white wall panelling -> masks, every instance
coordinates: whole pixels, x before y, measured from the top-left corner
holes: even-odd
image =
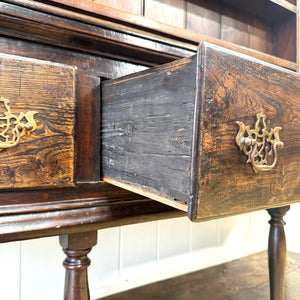
[[[15,243],[0,244],[0,266],[1,264],[0,273],[0,280],[1,284],[0,293],[0,299],[20,299],[20,283],[21,265],[20,267],[21,259],[21,242],[13,242]]]
[[[186,218],[179,218],[106,229],[98,232],[98,244],[89,255],[92,261],[89,271],[89,278],[92,300],[111,294],[135,287],[182,274],[214,265],[266,249],[268,241],[269,215],[264,211],[201,223],[192,223]],[[63,299],[64,269],[61,264],[65,258],[57,237],[52,237],[28,241],[0,244],[0,278],[2,285],[0,291],[0,299],[19,300],[33,300],[37,299],[50,300]],[[300,204],[292,206],[285,219],[287,223],[285,228],[289,250],[300,252],[300,236],[298,232],[300,209]]]

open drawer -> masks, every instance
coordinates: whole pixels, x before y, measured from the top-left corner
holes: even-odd
[[[105,181],[186,211],[190,219],[197,221],[282,205],[300,200],[300,82],[298,74],[235,52],[202,42],[199,46],[197,55],[124,77],[103,82],[102,91],[102,177]]]

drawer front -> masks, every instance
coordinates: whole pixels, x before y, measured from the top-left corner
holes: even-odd
[[[300,84],[299,75],[227,50],[205,44],[200,47],[202,71],[198,97],[201,117],[198,124],[200,129],[195,149],[199,161],[195,160],[194,195],[195,199],[191,206],[191,219],[199,219],[203,216],[210,218],[284,204],[300,200]],[[242,134],[244,124],[254,131],[257,119],[260,119],[256,132],[261,134],[263,129],[269,134],[274,127],[277,135],[284,144],[283,148],[277,150],[277,160],[274,168],[268,168],[274,164],[274,153],[270,153],[262,167],[269,170],[256,172],[255,166],[260,164],[256,149],[253,168],[250,162],[251,158],[240,151],[235,139],[238,134]],[[273,147],[267,142],[268,136],[256,138],[262,148],[262,158],[265,158],[264,151],[268,151]],[[265,115],[265,125],[258,114]]]
[[[300,200],[300,85],[299,75],[241,54],[206,43],[200,43],[197,56],[176,61],[172,63],[114,80],[104,82],[102,93],[102,172],[104,180],[189,212],[190,219],[198,221],[296,202]],[[240,151],[241,146],[236,143],[237,135],[247,139],[247,133],[242,133],[239,129],[247,131],[252,143]],[[249,163],[253,149],[253,166]],[[272,140],[276,140],[276,146],[272,146]],[[261,137],[263,128],[266,135]],[[254,134],[255,124],[258,129]],[[261,172],[261,168],[269,170]],[[260,150],[261,158],[257,157]]]
[[[19,188],[74,186],[74,143],[75,109],[75,85],[76,71],[73,67],[59,64],[6,55],[0,55],[0,189]]]

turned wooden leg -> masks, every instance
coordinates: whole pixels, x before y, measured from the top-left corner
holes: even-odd
[[[63,264],[66,269],[65,279],[64,296],[64,300],[90,300],[87,273],[87,269],[90,264],[90,259],[86,256],[91,250],[91,248],[97,244],[97,231],[93,231],[91,232],[77,233],[60,236],[60,244],[63,248],[63,250],[67,256]]]
[[[269,239],[268,252],[269,274],[270,284],[270,296],[271,300],[284,300],[284,285],[285,279],[286,257],[286,241],[284,229],[285,222],[283,221],[283,217],[290,208],[290,206],[281,207],[267,210],[271,217],[271,220],[269,221],[270,227]]]

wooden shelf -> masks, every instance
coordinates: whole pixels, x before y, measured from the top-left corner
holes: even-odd
[[[239,15],[241,12],[246,13],[259,18],[264,21],[273,22],[278,22],[278,17],[284,17],[288,15],[292,15],[297,13],[297,7],[287,1],[283,0],[254,0],[250,1],[244,0],[222,0],[220,7],[225,5],[230,6],[238,10]]]
[[[296,4],[295,6],[296,0],[295,1],[291,0],[293,1],[279,0],[270,0],[268,1],[273,2],[295,13],[296,13],[297,9]]]
[[[184,48],[188,43],[196,45],[202,40],[214,43],[221,46],[244,53],[277,65],[297,71],[297,25],[297,9],[295,5],[285,0],[223,0],[221,5],[219,1],[200,1],[190,0],[187,7],[191,13],[187,12],[186,28],[181,28],[146,17],[119,10],[99,4],[100,0],[96,1],[88,0],[84,1],[64,0],[49,0],[48,3],[59,2],[62,7],[70,7],[77,12],[84,12],[85,21],[100,24],[102,20],[105,27],[110,21],[114,22],[115,30],[125,31],[144,36],[148,35],[150,39],[160,39],[160,41],[183,43]]]
[[[118,300],[116,299],[128,300],[145,299],[143,300],[155,299],[160,300],[169,299],[178,300],[201,299],[212,299],[216,300],[231,299],[242,299],[246,300],[261,299],[269,299],[269,287],[267,259],[267,253],[263,252],[214,267],[148,285],[106,297],[101,300]],[[285,289],[285,300],[294,300],[299,299],[300,290],[299,286],[300,270],[300,254],[288,253]]]

